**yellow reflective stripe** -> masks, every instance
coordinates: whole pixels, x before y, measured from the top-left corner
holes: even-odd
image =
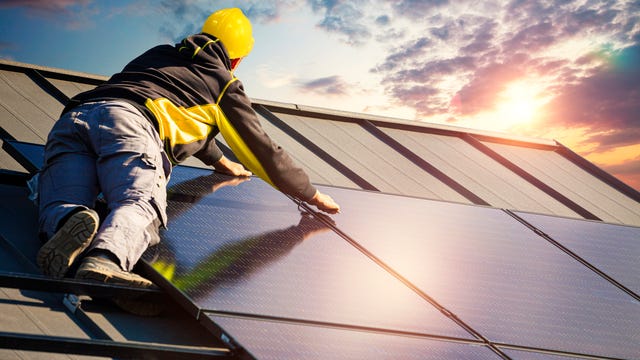
[[[232,78],[224,87],[220,93],[216,101],[216,105],[220,105],[219,104],[223,96],[230,85],[237,80],[239,80],[235,77],[232,77]]]
[[[163,98],[159,98],[154,100],[147,99],[145,105],[154,115],[158,121],[158,127],[160,138],[163,140],[168,139],[172,148],[177,144],[186,144],[204,139],[211,133],[212,129],[216,122],[217,112],[217,105],[213,104],[200,105],[187,108],[173,104],[169,99]]]
[[[267,174],[264,168],[253,152],[250,149],[219,106],[220,101],[230,85],[239,79],[233,77],[224,87],[221,92],[216,101],[217,109],[220,110],[216,119],[218,128],[223,137],[232,150],[234,154],[243,165],[256,175],[275,188],[277,188]]]
[[[147,99],[145,105],[154,115],[158,122],[159,137],[172,148],[180,144],[187,144],[206,138],[216,126],[240,162],[255,174],[275,188],[277,188],[268,176],[266,171],[256,156],[220,108],[219,103],[228,87],[238,79],[234,77],[224,87],[215,104],[198,105],[188,108],[174,105],[168,98]]]
[[[218,39],[214,40],[210,40],[205,43],[202,47],[197,47],[194,52],[192,56],[192,59],[195,58],[195,57],[200,50],[205,47],[209,45],[218,41]]]
[[[205,43],[202,47],[198,46],[194,51],[191,57],[192,59],[196,56],[198,52],[204,48],[212,43],[215,43],[219,41],[219,39],[215,39],[217,40],[210,40]],[[187,46],[182,45],[178,50],[178,52],[181,52],[183,50],[188,49],[186,50],[191,49]],[[182,41],[184,43],[186,39]]]
[[[220,110],[217,124],[219,129],[227,144],[229,145],[233,152],[240,162],[256,175],[275,188],[277,188],[270,179],[262,165],[255,155],[250,149],[235,128],[227,118],[225,114]]]

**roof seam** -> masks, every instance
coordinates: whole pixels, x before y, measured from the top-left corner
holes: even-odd
[[[372,123],[364,119],[361,125],[363,128],[388,146],[423,170],[448,186],[459,194],[475,204],[482,205],[490,205],[490,204],[474,193],[434,166],[387,134],[382,131]]]
[[[601,220],[601,219],[549,186],[538,179],[517,165],[483,144],[473,136],[467,134],[462,138],[466,141],[480,151],[481,151],[489,156],[518,175],[525,180],[563,204],[584,218],[592,220]]]
[[[354,183],[364,189],[368,190],[379,191],[376,187],[367,181],[331,155],[312,142],[276,116],[263,106],[261,105],[255,105],[257,111],[275,126],[290,136],[317,156],[326,162]]]

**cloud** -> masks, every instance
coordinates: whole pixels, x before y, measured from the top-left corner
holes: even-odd
[[[634,45],[612,53],[609,62],[593,70],[592,75],[579,79],[578,83],[561,85],[558,90],[560,94],[556,97],[546,106],[545,111],[548,115],[540,122],[540,126],[573,127],[586,127],[594,133],[588,140],[597,143],[601,149],[640,143],[640,122],[638,116],[640,112],[640,59],[640,45]]]
[[[423,18],[427,14],[438,9],[439,8],[449,4],[449,0],[403,0],[399,1],[391,1],[393,12],[397,15],[414,19],[418,19]]]
[[[498,24],[493,20],[489,19],[483,19],[475,28],[472,33],[471,39],[460,45],[460,54],[471,56],[478,56],[488,52],[495,51],[494,42],[497,35]],[[447,32],[450,33],[451,29]]]
[[[631,160],[622,163],[613,165],[602,164],[598,164],[602,169],[609,173],[613,175],[638,191],[640,191],[640,156],[639,156]]]
[[[59,24],[68,29],[76,30],[93,26],[92,18],[99,14],[98,5],[94,5],[92,0],[53,0],[49,1],[29,0],[22,1],[20,0],[6,0],[0,2],[0,9],[19,8],[24,9],[26,14],[31,17],[40,18]],[[82,14],[82,16],[77,16],[77,14]]]
[[[533,53],[538,52],[554,44],[558,39],[557,29],[554,27],[553,23],[549,21],[535,24],[522,28],[512,37],[503,43],[502,46],[505,49],[527,49],[527,52]]]
[[[40,15],[47,14],[54,15],[61,12],[66,13],[69,8],[80,6],[87,6],[93,1],[89,0],[52,0],[48,1],[36,0],[4,0],[0,2],[0,9],[5,8],[10,8],[21,7],[26,9],[33,14],[36,13]]]
[[[321,95],[326,96],[326,95],[333,96],[342,96],[348,93],[347,89],[349,88],[348,84],[339,76],[327,76],[329,77],[324,77],[306,81],[299,81],[297,86],[299,90],[306,92],[310,92]]]
[[[375,18],[375,24],[381,26],[386,26],[390,24],[390,17],[387,15],[382,15]]]
[[[315,13],[321,13],[323,17],[319,23],[318,27],[330,33],[340,34],[346,36],[340,40],[350,45],[358,46],[363,44],[373,36],[367,26],[363,22],[366,18],[363,10],[369,5],[369,1],[363,0],[342,1],[336,0],[309,0],[307,1]],[[384,21],[377,17],[375,21]]]
[[[588,141],[594,143],[598,144],[598,152],[605,151],[608,149],[630,145],[634,145],[640,143],[640,125],[632,125],[627,127],[612,128],[602,132],[597,132],[598,130],[592,128],[594,132],[592,136],[588,136]],[[600,123],[599,126],[603,126]]]
[[[236,5],[235,6],[242,8],[246,15],[250,18],[252,22],[265,24],[279,21],[283,14],[288,13],[288,14],[295,13],[300,7],[304,5],[301,0],[277,0],[261,1],[255,0],[257,1],[235,1]]]
[[[393,50],[391,54],[387,56],[383,63],[372,69],[372,72],[389,72],[401,67],[408,60],[416,59],[421,57],[430,43],[429,39],[425,37],[422,37],[405,44]]]
[[[390,56],[383,65],[379,66],[375,71],[385,71],[394,67],[402,68],[385,75],[386,91],[397,104],[414,108],[419,117],[437,115],[447,112],[453,95],[443,91],[440,85],[442,81],[448,77],[467,73],[476,68],[475,59],[470,56],[428,61],[410,66],[403,65],[412,62],[411,58],[404,57],[399,53],[395,56]],[[410,55],[414,51],[409,51],[405,53]]]
[[[639,156],[626,162],[621,164],[612,165],[608,165],[607,168],[611,172],[620,175],[631,175],[640,176],[640,156]]]
[[[375,41],[382,44],[391,43],[389,44],[394,44],[406,38],[407,31],[406,29],[388,26],[385,26],[384,31],[379,32],[375,37]]]
[[[164,0],[159,2],[156,6],[159,12],[164,14],[169,21],[161,22],[159,30],[161,35],[166,38],[173,41],[179,40],[188,35],[199,32],[206,18],[213,12],[220,9],[232,7],[236,7],[240,8],[253,24],[261,23],[262,24],[277,22],[281,17],[284,12],[291,12],[301,6],[301,0],[276,0],[262,1],[254,0],[250,1],[226,0],[221,1],[199,0]]]
[[[615,48],[640,38],[640,5],[636,2],[628,3],[612,1],[579,3],[570,1],[558,1],[545,3],[520,0],[484,3],[483,7],[494,9],[489,17],[469,6],[471,2],[425,1],[390,1],[394,17],[426,20],[412,23],[414,37],[405,39],[402,47],[392,48],[383,60],[370,70],[381,76],[381,82],[391,102],[414,108],[418,118],[436,116],[444,117],[459,116],[468,118],[494,108],[498,103],[500,93],[512,82],[530,79],[544,79],[547,88],[543,95],[555,99],[546,109],[548,116],[544,126],[589,126],[595,131],[593,140],[604,146],[634,141],[634,136],[602,132],[603,128],[628,129],[635,113],[639,113],[638,80],[635,72],[625,74],[597,66],[603,59],[595,56],[591,59],[576,56],[598,41],[612,41],[608,44]],[[398,21],[388,23],[390,27],[399,27]],[[585,111],[598,106],[598,111]]]
[[[208,16],[218,7],[211,9],[211,5],[206,4],[201,1],[179,0],[163,0],[157,5],[157,9],[161,15],[161,19],[167,19],[159,22],[159,26],[158,30],[161,36],[170,41],[177,41],[191,34],[200,32],[202,25]]]

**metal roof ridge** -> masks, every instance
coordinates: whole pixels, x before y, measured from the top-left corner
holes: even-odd
[[[458,126],[434,123],[418,120],[410,120],[386,116],[371,114],[354,112],[299,104],[278,102],[276,101],[252,98],[253,103],[271,107],[301,111],[323,115],[328,115],[349,118],[354,118],[382,123],[402,125],[419,127],[429,129],[441,130],[450,132],[463,133],[489,138],[496,138],[513,141],[537,144],[556,147],[558,142],[552,139],[545,139],[507,133],[503,132],[462,127]]]
[[[44,72],[50,75],[52,74],[56,74],[64,76],[82,78],[89,80],[97,81],[105,81],[109,79],[109,76],[106,76],[93,74],[57,68],[43,66],[27,63],[19,62],[0,58],[0,66],[4,66],[24,69],[36,70],[39,71]]]

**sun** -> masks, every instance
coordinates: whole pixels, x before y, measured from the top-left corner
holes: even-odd
[[[495,97],[495,101],[493,106],[468,117],[459,119],[458,124],[461,126],[468,126],[490,131],[509,132],[527,133],[533,131],[535,126],[535,120],[540,119],[545,116],[543,108],[554,96],[548,91],[549,82],[542,79],[521,79],[508,83]]]
[[[504,130],[520,125],[526,124],[532,122],[535,118],[539,110],[545,102],[541,97],[541,89],[534,82],[522,81],[518,81],[509,84],[498,96],[498,101],[493,114],[495,125]]]

